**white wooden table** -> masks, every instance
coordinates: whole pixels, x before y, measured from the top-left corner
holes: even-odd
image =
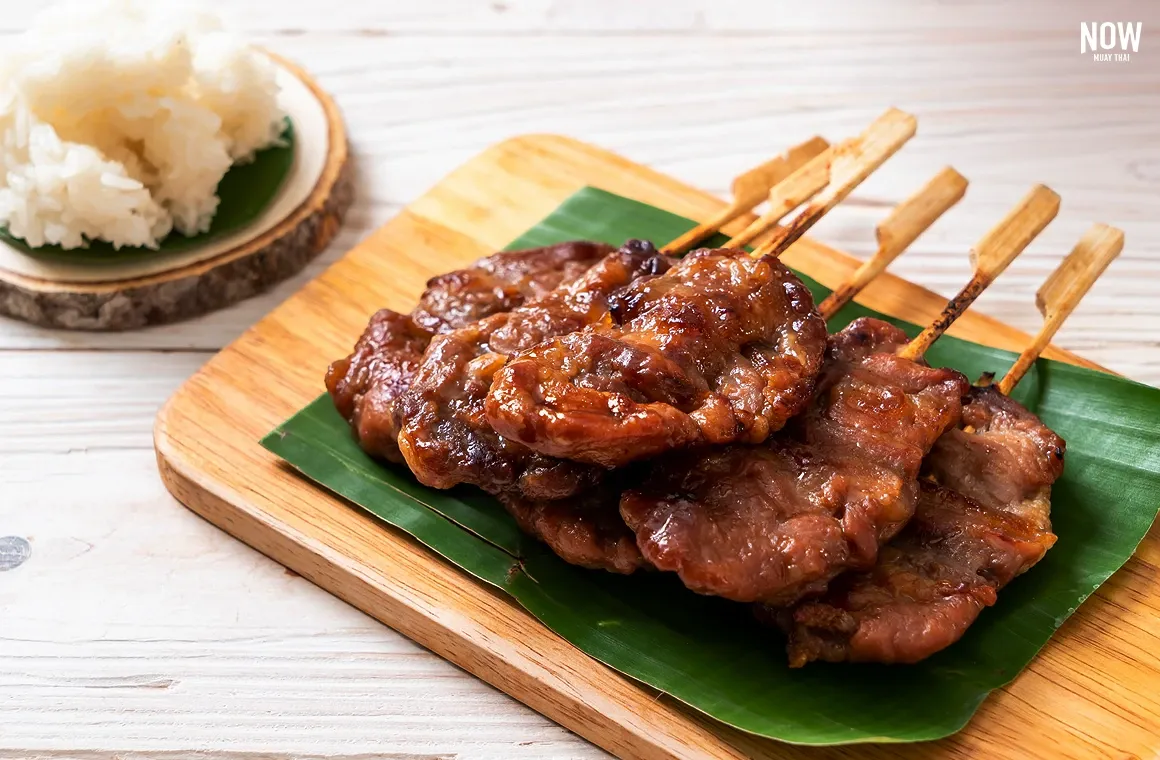
[[[833,2],[545,0],[382,2],[375,0],[248,0],[231,4],[238,20],[257,41],[304,64],[336,96],[345,113],[359,169],[358,201],[335,245],[303,274],[263,297],[195,322],[129,334],[54,333],[0,320],[0,536],[23,537],[32,546],[29,560],[0,575],[0,757],[208,757],[587,758],[603,753],[264,558],[188,513],[163,490],[155,470],[150,433],[154,413],[163,400],[208,357],[454,166],[494,141],[520,132],[559,131],[596,143],[723,194],[731,175],[816,132],[836,139],[853,133],[888,104],[917,113],[920,136],[819,227],[817,236],[859,254],[868,252],[877,219],[948,162],[974,182],[965,201],[896,265],[895,271],[948,295],[968,276],[967,249],[1034,181],[1046,182],[1064,197],[1061,216],[980,302],[979,308],[1030,331],[1038,328],[1033,291],[1091,221],[1105,221],[1125,228],[1128,247],[1059,336],[1058,342],[1139,381],[1160,384],[1160,130],[1160,5],[1153,3],[1055,2],[893,3]],[[1143,20],[1142,47],[1127,64],[1097,63],[1079,53],[1079,20]],[[2,0],[0,33],[16,33],[37,3]]]

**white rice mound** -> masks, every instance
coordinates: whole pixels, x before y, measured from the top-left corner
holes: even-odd
[[[256,151],[277,143],[284,126],[273,62],[229,33],[215,16],[157,0],[72,0],[40,13],[33,25],[0,57],[0,224],[33,247],[54,243],[71,250],[99,239],[121,246],[156,246],[172,229],[189,237],[208,229],[218,206],[217,185],[233,163],[251,161]]]

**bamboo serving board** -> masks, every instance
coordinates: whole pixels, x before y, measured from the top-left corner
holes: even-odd
[[[592,185],[695,219],[706,219],[723,206],[721,200],[605,151],[563,137],[535,135],[502,142],[463,165],[216,356],[172,397],[157,417],[155,442],[162,479],[178,500],[219,527],[353,605],[614,754],[624,758],[1052,757],[1156,757],[1160,749],[1160,655],[1153,630],[1160,619],[1160,530],[1154,527],[1134,558],[1080,609],[1013,684],[991,695],[964,732],[936,743],[810,749],[755,738],[714,722],[596,662],[549,631],[508,598],[457,569],[416,542],[289,471],[257,443],[261,437],[320,393],[326,364],[348,352],[372,312],[383,306],[409,312],[429,276],[460,267],[509,243],[583,185]],[[868,287],[859,301],[870,307],[919,324],[927,321],[943,307],[942,297],[887,274]],[[831,287],[850,275],[858,262],[846,255],[804,238],[785,253],[784,261]],[[1017,351],[1029,340],[1024,333],[970,311],[950,331],[962,338]],[[1096,365],[1053,347],[1045,355],[1088,366]],[[738,219],[727,231],[741,230],[753,217]]]

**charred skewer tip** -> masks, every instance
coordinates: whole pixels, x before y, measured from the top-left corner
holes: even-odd
[[[1060,203],[1059,195],[1043,184],[1032,189],[1002,221],[985,234],[971,251],[974,273],[970,281],[948,303],[939,317],[900,352],[901,356],[914,360],[924,355],[929,348],[1007,267],[1042,231],[1057,215]]]

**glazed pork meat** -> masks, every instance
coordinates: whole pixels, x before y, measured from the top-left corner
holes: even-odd
[[[496,373],[486,404],[487,420],[498,433],[539,453],[610,468],[692,445],[763,441],[806,405],[825,351],[826,330],[806,286],[774,257],[755,258],[740,249],[701,249],[686,256],[661,277],[636,280],[615,297],[608,319],[595,320],[583,329],[558,335],[513,357]]]
[[[915,517],[882,553],[876,566],[868,572],[851,573],[838,578],[824,597],[774,615],[789,634],[789,658],[795,667],[813,660],[899,663],[915,663],[959,640],[985,607],[994,604],[999,590],[1042,558],[1055,541],[1050,522],[1050,489],[1063,471],[1064,441],[1028,410],[989,386],[973,388],[963,411],[962,426],[948,432],[937,441],[925,464],[926,476]]]
[[[689,589],[738,601],[787,605],[807,595],[820,593],[843,570],[873,567],[879,547],[895,535],[915,512],[921,461],[941,434],[958,424],[968,381],[955,370],[934,368],[895,355],[908,339],[900,329],[876,319],[859,319],[831,338],[817,393],[806,411],[785,431],[759,446],[737,445],[670,456],[656,462],[642,484],[623,493],[621,515],[632,530],[645,560],[659,569],[676,572]]]
[[[515,494],[500,494],[498,498],[524,531],[542,541],[566,562],[583,567],[624,574],[631,573],[647,565],[636,544],[635,538],[620,516],[618,506],[624,483],[632,474],[619,472],[604,479],[596,486],[569,498],[552,500],[530,500]]]
[[[1062,438],[1048,427],[1034,414],[1013,399],[1001,394],[994,385],[972,387],[968,403],[964,406],[962,425],[949,431],[937,441],[925,463],[924,469],[933,480],[966,496],[985,508],[1007,512],[1045,530],[1050,530],[1050,498],[1052,485],[1062,475],[1066,445]]]
[[[350,355],[331,364],[326,376],[326,385],[340,414],[349,421],[362,448],[372,455],[396,462],[403,462],[397,446],[398,424],[396,401],[409,385],[432,337],[518,306],[576,278],[613,250],[612,246],[580,241],[521,251],[501,252],[483,258],[470,267],[430,279],[417,307],[408,315],[385,309],[374,314]]]
[[[600,482],[604,471],[591,465],[544,456],[519,443],[496,434],[484,416],[484,403],[493,379],[511,355],[559,335],[576,331],[590,324],[607,320],[617,293],[632,281],[655,277],[668,270],[674,260],[658,252],[650,243],[632,240],[588,269],[582,276],[511,311],[499,313],[433,338],[409,387],[397,403],[402,425],[397,439],[404,459],[417,478],[426,485],[445,489],[461,483],[476,485],[493,494],[512,493],[527,499],[557,499],[574,495]]]

